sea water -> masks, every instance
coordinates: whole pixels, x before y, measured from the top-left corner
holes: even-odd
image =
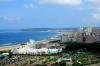
[[[57,34],[56,32],[52,32],[40,31],[1,31],[0,34],[0,47],[7,46],[15,45],[20,44],[26,42],[30,39],[36,40],[37,41],[47,39],[49,39],[47,38]]]

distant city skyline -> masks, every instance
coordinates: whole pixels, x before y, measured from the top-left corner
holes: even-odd
[[[82,26],[85,27],[89,27],[87,26],[92,25],[94,27],[99,27],[100,25],[100,0],[0,0],[0,29],[14,29],[31,28],[70,28]]]

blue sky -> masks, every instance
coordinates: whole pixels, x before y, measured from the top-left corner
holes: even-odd
[[[100,25],[100,0],[0,0],[0,29],[12,29],[29,28],[60,28],[75,27],[84,26],[88,26],[90,25],[99,27]]]

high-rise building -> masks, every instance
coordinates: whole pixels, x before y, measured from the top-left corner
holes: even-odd
[[[83,28],[84,27],[80,26],[79,32],[83,32]]]
[[[91,25],[87,28],[88,33],[92,33],[93,31],[93,29]]]

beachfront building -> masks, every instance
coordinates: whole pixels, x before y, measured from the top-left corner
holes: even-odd
[[[35,45],[36,50],[37,49],[44,48],[48,48],[48,42],[50,41],[44,40],[40,41],[38,41]]]
[[[62,52],[62,49],[53,49],[43,48],[39,49],[27,48],[28,49],[24,48],[19,48],[21,49],[16,49],[11,51],[13,55],[14,54],[25,54],[36,55],[49,54],[47,55],[56,54]]]
[[[35,40],[30,39],[29,41],[24,44],[26,44],[25,47],[28,48],[35,48],[36,42]]]
[[[62,52],[62,48],[49,48],[51,47],[47,45],[49,45],[48,41],[43,41],[45,40],[41,41],[37,41],[37,42],[33,40],[29,40],[29,42],[27,42],[25,46],[20,48],[13,49],[11,50],[12,54],[25,54],[38,55],[46,54],[51,55],[49,54],[54,54]]]
[[[64,42],[72,41],[73,33],[74,32],[65,32],[65,33],[61,35],[60,39],[61,43],[66,43]]]

